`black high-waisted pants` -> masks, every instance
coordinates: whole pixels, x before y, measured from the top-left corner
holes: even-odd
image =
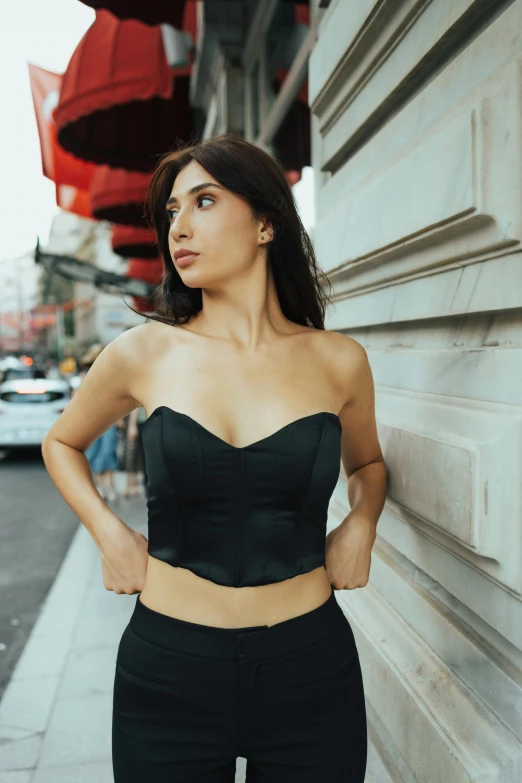
[[[364,783],[367,743],[364,694],[357,650],[352,630],[333,593],[319,608],[270,626],[223,628],[188,622],[159,613],[143,605],[138,594],[133,613],[119,643],[114,681],[112,748],[114,783],[234,783],[236,757],[247,758],[247,783]]]

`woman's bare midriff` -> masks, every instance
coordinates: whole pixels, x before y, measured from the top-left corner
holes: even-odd
[[[261,625],[272,625],[308,612],[322,605],[331,595],[332,589],[324,567],[319,567],[311,571],[280,582],[250,587],[232,587],[220,585],[200,577],[187,569],[172,566],[149,555],[145,584],[140,594],[140,602],[159,613],[189,622],[226,628],[236,628]]]

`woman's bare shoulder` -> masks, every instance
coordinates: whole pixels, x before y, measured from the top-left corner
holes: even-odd
[[[314,333],[315,346],[322,356],[326,358],[329,363],[333,363],[334,367],[344,368],[344,370],[355,370],[368,360],[365,348],[360,342],[349,336],[340,332],[325,330],[316,330]]]
[[[112,353],[114,358],[119,360],[120,365],[125,365],[131,370],[136,371],[148,364],[157,355],[161,355],[168,345],[172,345],[172,341],[176,339],[176,334],[183,330],[173,329],[172,325],[157,321],[151,320],[128,329],[116,337],[107,347]]]
[[[330,378],[345,402],[353,398],[357,391],[363,387],[367,387],[371,377],[371,371],[366,350],[362,344],[348,335],[338,332],[322,330],[316,334],[316,342],[317,354],[321,359],[323,372]]]

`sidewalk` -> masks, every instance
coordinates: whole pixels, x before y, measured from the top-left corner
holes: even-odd
[[[0,783],[113,783],[111,756],[112,689],[117,645],[130,616],[137,596],[118,595],[104,588],[99,553],[87,530],[80,525],[0,703]],[[140,498],[117,501],[110,506],[131,526],[146,535],[146,502]],[[236,783],[244,782],[244,759],[238,759]]]

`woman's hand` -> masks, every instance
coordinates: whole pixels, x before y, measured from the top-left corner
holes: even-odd
[[[325,567],[330,583],[334,589],[352,589],[365,586],[368,582],[371,562],[371,552],[376,536],[376,524],[364,516],[353,512],[348,515],[339,526],[328,533],[326,537],[325,550]]]
[[[119,594],[126,594],[130,595],[141,592],[144,586],[148,561],[148,539],[140,533],[123,524],[123,529],[120,529],[108,539],[104,540],[103,547],[100,551],[102,562],[103,582],[105,588]]]

